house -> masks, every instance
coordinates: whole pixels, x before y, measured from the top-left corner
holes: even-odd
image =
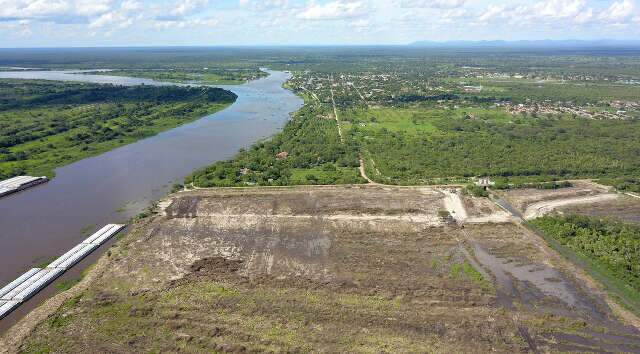
[[[489,187],[495,184],[495,182],[492,182],[489,177],[479,177],[475,183],[478,186],[482,187],[486,190]]]

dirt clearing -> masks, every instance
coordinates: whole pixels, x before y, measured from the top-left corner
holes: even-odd
[[[421,352],[640,351],[640,332],[616,319],[597,289],[575,276],[580,273],[540,244],[540,240],[515,224],[483,224],[458,226],[439,217],[450,195],[436,189],[359,186],[201,190],[174,194],[157,214],[140,222],[103,261],[108,264],[88,285],[37,326],[32,334],[19,344],[24,352],[39,352],[53,349],[57,352],[214,351],[227,352]],[[492,216],[496,210],[482,202],[457,198],[455,208],[462,207],[467,218]]]
[[[568,188],[561,188],[553,190],[525,188],[496,192],[503,198],[522,213],[525,219],[530,220],[555,212],[566,213],[575,213],[587,215],[610,216],[633,221],[638,218],[636,211],[640,210],[640,200],[634,202],[631,197],[613,192],[610,187],[603,186],[589,181],[572,181],[573,186]],[[599,211],[589,212],[593,209]]]
[[[640,224],[640,199],[625,195],[619,195],[617,199],[601,201],[585,205],[575,205],[559,208],[559,211],[565,214],[576,214],[588,216],[603,217],[612,217],[627,222]]]

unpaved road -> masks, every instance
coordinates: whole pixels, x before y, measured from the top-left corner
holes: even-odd
[[[340,122],[336,106],[334,96],[334,92],[332,88],[331,91],[331,96],[333,109],[339,135],[341,142],[344,143],[344,141],[343,134],[341,129]]]
[[[498,223],[508,223],[513,221],[512,215],[502,210],[491,210],[487,213],[476,213],[479,215],[469,215],[460,195],[460,189],[442,189],[442,193],[446,196],[443,200],[444,206],[445,208],[456,221],[460,224],[475,224]],[[473,197],[466,196],[467,199]]]
[[[445,196],[444,201],[444,205],[446,209],[457,222],[464,222],[468,217],[467,213],[464,207],[461,199],[458,190],[454,190],[452,191],[446,189],[442,191]]]
[[[359,170],[361,177],[365,179],[370,184],[379,184],[369,178],[366,173],[365,164],[363,159],[361,155],[359,157]]]
[[[579,197],[570,198],[554,200],[546,200],[529,205],[524,212],[524,219],[529,220],[541,217],[552,212],[558,208],[572,205],[587,204],[614,200],[620,197],[616,194],[602,194],[593,196]]]
[[[640,195],[630,192],[628,192],[624,194],[626,194],[626,195],[636,198],[640,199]]]

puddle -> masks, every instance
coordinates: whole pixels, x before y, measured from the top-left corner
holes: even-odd
[[[574,309],[581,309],[600,318],[604,316],[587,300],[582,298],[573,285],[557,270],[541,264],[527,264],[495,256],[478,244],[474,244],[473,248],[477,260],[493,274],[497,283],[497,287],[509,297],[511,302],[516,299],[526,306],[534,306],[538,308],[543,308],[551,307],[560,309],[569,314]],[[499,303],[507,303],[506,299],[499,299]],[[550,306],[555,304],[562,306]]]

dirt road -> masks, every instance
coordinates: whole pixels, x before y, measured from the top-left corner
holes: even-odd
[[[331,91],[331,96],[333,109],[339,135],[341,142],[344,143],[344,141],[343,134],[341,129],[340,122],[336,106],[334,96],[334,92],[332,88]]]
[[[566,206],[582,204],[587,204],[605,201],[610,201],[618,198],[618,194],[601,194],[599,195],[552,200],[546,200],[529,205],[524,212],[524,219],[529,220],[543,216],[552,212],[558,208]]]
[[[373,184],[375,185],[379,183],[377,183],[369,178],[366,173],[364,160],[363,159],[361,154],[359,157],[359,170],[361,177],[365,179],[369,184]]]
[[[458,190],[446,190],[446,189],[442,191],[445,196],[444,201],[444,205],[446,209],[457,222],[461,223],[465,221],[468,217],[467,213],[460,198]]]

